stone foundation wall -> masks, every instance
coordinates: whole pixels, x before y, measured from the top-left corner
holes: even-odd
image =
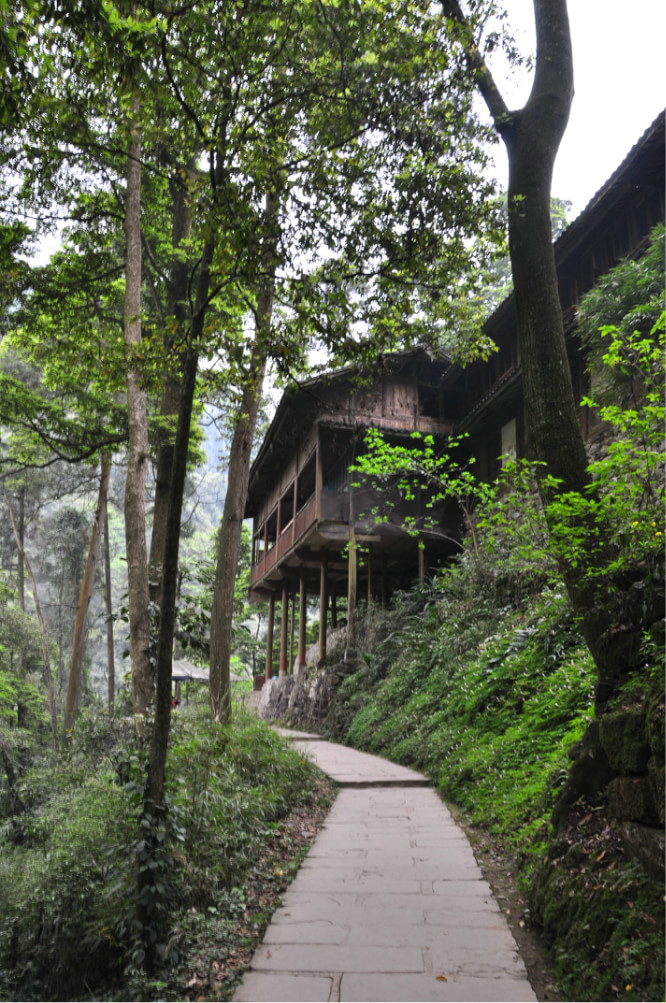
[[[280,720],[288,726],[301,730],[320,731],[331,705],[332,695],[347,671],[342,661],[346,636],[346,627],[328,631],[328,665],[317,666],[319,648],[317,642],[306,649],[306,666],[293,666],[293,674],[265,681],[260,693],[252,694],[252,700],[246,700],[246,704],[252,707],[260,717],[269,720]]]
[[[656,876],[664,878],[664,855],[666,850],[665,823],[665,792],[666,780],[665,761],[664,700],[660,699],[651,703],[608,711],[591,723],[582,741],[570,750],[573,761],[566,785],[553,813],[553,820],[557,825],[566,824],[569,807],[579,796],[605,793],[609,815],[617,820],[626,854]]]

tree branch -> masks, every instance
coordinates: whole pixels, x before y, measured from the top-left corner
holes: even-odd
[[[479,90],[484,100],[499,134],[503,135],[510,125],[515,114],[510,111],[474,39],[472,28],[460,6],[458,0],[441,0],[443,15],[455,26],[457,39],[461,46],[469,69],[473,75]]]

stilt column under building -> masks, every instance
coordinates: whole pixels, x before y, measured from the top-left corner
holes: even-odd
[[[275,595],[272,591],[269,596],[269,609],[267,633],[266,664],[266,668],[265,677],[269,681],[272,677],[273,636],[274,630],[275,604]]]
[[[337,628],[337,605],[336,584],[333,580],[331,584],[330,593],[330,624],[332,629]]]
[[[327,618],[328,596],[327,561],[325,553],[321,564],[320,577],[320,610],[319,633],[319,661],[325,661],[326,657],[327,639]]]
[[[357,595],[357,548],[353,522],[350,521],[349,528],[348,563],[347,620],[347,647],[353,650],[355,647],[355,622]]]
[[[294,586],[291,593],[291,610],[290,633],[289,658],[288,666],[287,670],[289,674],[293,674],[294,668],[295,629],[296,621],[296,587]]]
[[[281,617],[280,647],[279,668],[279,675],[284,677],[287,673],[288,645],[289,600],[289,592],[287,584],[284,582],[282,590]]]
[[[298,661],[299,669],[306,665],[306,640],[307,618],[307,597],[305,571],[302,569],[300,574],[299,591],[299,628],[298,651]]]

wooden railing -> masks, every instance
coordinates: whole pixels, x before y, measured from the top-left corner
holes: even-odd
[[[293,544],[307,531],[314,522],[316,517],[316,496],[314,493],[306,502],[296,516],[294,523],[294,527]]]
[[[253,585],[263,577],[294,545],[305,533],[315,521],[316,515],[316,496],[312,495],[280,536],[277,542],[251,569],[251,585]]]

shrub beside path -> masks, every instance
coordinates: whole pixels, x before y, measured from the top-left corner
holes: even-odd
[[[376,757],[302,733],[284,731],[296,744],[342,787],[325,824],[278,908],[233,1000],[241,1003],[316,1001],[458,1001],[536,1001],[511,932],[477,864],[467,838],[423,775]]]

